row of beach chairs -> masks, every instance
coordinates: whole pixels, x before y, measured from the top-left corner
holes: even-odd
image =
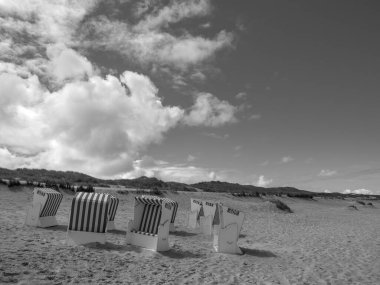
[[[175,230],[174,224],[179,204],[171,199],[148,195],[135,196],[134,207],[134,219],[128,222],[126,238],[128,244],[134,245],[157,251],[169,251],[169,232]],[[115,218],[119,204],[118,198],[106,193],[89,193],[79,192],[74,197],[71,204],[69,223],[67,231],[67,240],[69,244],[83,244],[95,242],[106,243],[106,232],[115,229]],[[236,253],[241,253],[240,248],[236,245],[244,218],[243,212],[224,206],[220,203],[195,199],[191,199],[191,207],[188,219],[188,226],[194,229],[199,227],[204,234],[214,236],[213,246],[217,252]],[[57,225],[56,214],[63,197],[61,193],[49,188],[35,188],[33,192],[33,201],[31,206],[27,208],[26,224],[31,226],[44,227],[49,227]]]

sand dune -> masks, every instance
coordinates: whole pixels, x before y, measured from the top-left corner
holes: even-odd
[[[107,234],[107,241],[105,245],[91,244],[75,247],[68,246],[65,242],[71,196],[66,194],[57,215],[59,226],[45,229],[24,226],[25,209],[31,200],[31,190],[26,188],[19,190],[10,190],[6,187],[0,185],[0,283],[39,284],[238,284],[379,284],[380,280],[380,203],[373,201],[374,207],[356,204],[358,210],[353,211],[348,209],[351,201],[341,200],[324,200],[311,201],[299,199],[280,198],[294,210],[294,214],[286,214],[274,207],[272,203],[256,198],[239,198],[226,194],[200,193],[190,193],[168,194],[170,198],[178,201],[180,205],[176,223],[178,231],[170,235],[171,250],[163,253],[157,253],[140,248],[125,245],[125,231],[128,219],[132,218],[134,194],[118,195],[121,201],[115,223],[118,229]],[[219,200],[225,204],[245,211],[246,217],[238,244],[246,254],[240,256],[216,253],[212,250],[212,238],[187,228],[187,211],[190,206],[190,197],[198,197],[204,199]]]

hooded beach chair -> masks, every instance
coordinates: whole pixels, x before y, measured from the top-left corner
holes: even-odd
[[[169,242],[168,242],[170,222],[174,208],[171,202],[167,199],[151,196],[135,196],[134,213],[134,219],[129,221],[126,237],[127,243],[138,246],[157,251],[165,251],[169,250]]]
[[[57,191],[49,188],[34,188],[33,195],[33,199],[32,206],[28,207],[27,212],[26,221],[26,225],[41,227],[49,227],[57,225],[56,214],[59,207],[62,201],[63,195]]]
[[[142,195],[142,197],[154,197],[159,199],[163,199],[168,202],[173,206],[173,210],[171,218],[170,223],[169,231],[172,232],[176,231],[175,230],[175,220],[178,209],[178,202],[175,201],[168,198],[162,198],[157,196],[151,195]]]
[[[190,209],[188,223],[189,228],[195,229],[196,228],[200,226],[200,217],[202,217],[204,216],[203,207],[203,202],[200,200],[191,198]]]
[[[115,228],[115,224],[114,222],[115,218],[119,203],[119,199],[118,198],[111,195],[109,195],[109,208],[107,227],[107,231],[110,230],[114,230]]]
[[[202,232],[206,235],[212,235],[214,226],[219,225],[220,221],[219,216],[219,208],[221,204],[217,202],[207,201],[202,201],[203,212],[203,216],[199,216],[199,221]]]
[[[109,215],[109,207],[110,195],[102,193],[92,193],[78,192],[74,197],[72,201],[69,223],[67,234],[67,239],[69,243],[82,244],[94,242],[98,242],[104,244],[106,241],[106,232]]]
[[[221,205],[218,207],[220,222],[219,226],[214,227],[214,237],[213,246],[216,252],[228,253],[235,254],[242,254],[242,250],[238,247],[237,243],[242,226],[244,219],[244,213],[238,210],[234,209]]]

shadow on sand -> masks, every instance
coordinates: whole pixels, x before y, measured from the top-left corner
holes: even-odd
[[[121,235],[126,235],[126,231],[125,230],[121,230],[115,229],[116,230],[112,230],[106,231],[109,233]]]
[[[43,229],[47,230],[51,230],[56,231],[67,232],[68,225],[57,225],[55,226],[50,227],[46,228]]]
[[[196,254],[192,252],[188,251],[184,251],[176,249],[170,249],[169,251],[159,252],[159,254],[160,254],[167,257],[175,259],[195,258],[204,258],[205,256],[205,254]]]
[[[240,247],[244,255],[249,255],[259,257],[277,257],[277,255],[276,255],[270,251],[254,249],[252,249]]]
[[[184,237],[194,236],[198,234],[194,233],[191,233],[183,231],[177,231],[173,232],[170,232],[171,235],[179,236]]]

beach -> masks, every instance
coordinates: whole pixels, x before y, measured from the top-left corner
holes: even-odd
[[[374,206],[363,205],[351,200],[315,198],[311,200],[283,197],[279,198],[292,209],[295,213],[286,213],[276,208],[273,203],[261,198],[234,197],[230,194],[220,193],[195,192],[165,193],[164,196],[177,201],[179,205],[176,221],[176,231],[170,234],[169,241],[171,249],[166,252],[155,252],[126,244],[126,228],[129,219],[133,219],[133,209],[135,193],[120,194],[114,191],[121,201],[115,219],[116,230],[107,233],[107,241],[106,245],[90,244],[82,246],[70,246],[66,244],[66,234],[70,208],[73,195],[65,193],[57,215],[58,225],[50,228],[37,228],[24,225],[26,207],[32,203],[32,188],[22,187],[10,188],[0,185],[0,283],[35,284],[250,284],[378,284],[380,280],[380,202],[370,201]],[[216,253],[212,246],[212,237],[201,234],[198,229],[192,230],[187,227],[187,219],[190,206],[190,198],[218,201],[230,207],[238,209],[246,213],[238,244],[245,254],[239,255]],[[347,206],[356,205],[357,210]]]

